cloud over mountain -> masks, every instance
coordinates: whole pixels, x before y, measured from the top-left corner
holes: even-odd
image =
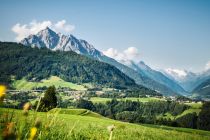
[[[208,61],[205,66],[205,70],[209,70],[210,68],[210,61]]]
[[[46,29],[44,28],[49,27],[53,29],[58,32],[68,33],[72,32],[75,28],[75,26],[67,23],[66,20],[61,20],[54,23],[54,22],[48,20],[39,22],[35,20],[34,20],[29,23],[30,24],[25,24],[21,25],[20,23],[15,24],[12,28],[11,30],[17,35],[15,39],[17,41],[19,41],[28,36],[32,34],[36,34],[41,30]]]
[[[124,60],[122,61],[128,60],[139,61],[140,55],[140,54],[137,48],[135,47],[128,47],[127,49],[120,51],[116,50],[118,49],[110,48],[105,51],[103,51],[104,54],[109,57],[116,59],[117,61],[121,61]]]

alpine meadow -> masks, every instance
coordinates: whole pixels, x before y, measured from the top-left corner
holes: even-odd
[[[8,0],[1,0],[0,5],[0,16],[1,20],[0,29],[0,140],[210,140],[210,134],[210,12],[210,0],[119,0],[72,0],[54,1],[50,0],[40,1],[24,0],[20,1]]]

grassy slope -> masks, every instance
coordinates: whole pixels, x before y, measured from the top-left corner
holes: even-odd
[[[182,113],[182,114],[175,116],[174,116],[170,113],[166,113],[164,114],[164,118],[169,118],[173,120],[174,119],[176,119],[185,115],[189,113],[194,113],[194,112],[198,114],[199,114],[200,110],[201,112],[202,103],[184,103],[190,106],[191,107],[183,112]],[[157,116],[159,117],[163,117],[162,114],[161,116]]]
[[[64,114],[75,115],[86,116],[90,116],[99,118],[103,118],[104,117],[99,114],[86,109],[64,109],[56,108],[54,109],[53,109],[49,112],[54,112],[59,111],[59,114]]]
[[[185,103],[191,107],[187,110],[186,110],[181,114],[175,117],[177,118],[185,115],[189,113],[195,113],[193,112],[197,113],[197,116],[201,110],[202,106],[202,103]]]
[[[61,87],[66,87],[77,90],[85,90],[87,89],[83,87],[85,86],[75,84],[70,82],[67,82],[58,77],[54,76],[52,76],[48,79],[43,79],[42,81],[38,82],[30,82],[23,78],[24,79],[14,81],[13,83],[13,87],[16,89],[21,90],[31,90],[32,88],[39,87],[47,86],[48,87],[55,84],[56,88]]]
[[[120,100],[124,101],[127,100],[136,101],[145,102],[154,101],[165,100],[163,99],[155,98],[155,97],[141,98],[130,97],[126,98],[124,98],[116,99],[120,101]],[[108,101],[111,101],[113,99],[111,98],[104,98],[96,97],[92,97],[90,100],[94,103],[104,103]]]
[[[172,120],[180,117],[185,115],[189,113],[194,113],[194,112],[198,114],[199,114],[200,110],[201,112],[202,103],[185,103],[190,106],[190,108],[186,110],[181,114],[176,116],[174,116],[170,113],[168,112],[163,115],[165,116],[161,115],[157,116],[158,118],[162,117],[164,118],[168,118],[172,119]],[[161,99],[153,97],[149,97],[147,98],[128,98],[116,99],[119,100],[124,100],[122,101],[128,100],[135,101],[146,102],[157,101],[162,100],[162,101],[165,99]],[[90,100],[94,103],[104,103],[108,101],[110,101],[113,99],[109,98],[104,98],[96,97],[92,97]]]
[[[156,140],[206,140],[210,139],[210,132],[183,128],[176,128],[163,126],[147,125],[140,125],[121,122],[113,120],[106,118],[97,117],[85,116],[78,115],[78,113],[84,112],[84,110],[70,110],[67,115],[62,113],[58,114],[54,113],[57,118],[53,120],[53,123],[50,128],[51,129],[50,133],[58,133],[61,140],[65,138],[68,139],[68,137],[62,137],[73,132],[76,138],[74,139],[81,139],[81,135],[86,137],[84,139],[109,139],[109,133],[106,127],[114,124],[116,127],[113,132],[113,140],[124,140],[122,139],[131,140],[147,139]],[[48,121],[46,117],[51,115],[48,113],[36,113],[30,112],[28,119],[30,123],[33,123],[35,115],[42,119],[41,120],[43,124],[47,124]],[[21,125],[23,122],[20,121],[26,121],[26,118],[22,115],[22,111],[18,110],[15,110],[15,117],[12,121],[16,121],[18,120],[17,124]],[[39,130],[43,132],[41,138],[44,139],[45,130]],[[9,110],[7,109],[0,109],[0,113]],[[51,136],[53,135],[47,135],[55,138],[57,135]],[[10,108],[9,111],[13,111]],[[67,111],[69,110],[64,110]]]

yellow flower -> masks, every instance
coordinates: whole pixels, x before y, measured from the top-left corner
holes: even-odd
[[[14,132],[14,123],[13,122],[9,122],[8,124],[7,122],[5,129],[3,131],[2,136],[3,134],[3,139],[16,139],[16,136]]]
[[[34,140],[35,136],[37,132],[37,128],[36,127],[32,127],[30,132],[30,136],[29,140]]]
[[[30,109],[31,105],[28,101],[27,103],[24,104],[23,109],[24,111],[28,111]]]
[[[2,85],[0,85],[0,93],[5,93],[6,91],[6,86]]]
[[[41,125],[41,120],[38,118],[36,118],[35,125],[35,127],[39,128]]]
[[[1,103],[4,99],[6,94],[5,95],[6,90],[6,86],[2,85],[0,85],[0,101]]]
[[[116,125],[111,125],[107,127],[108,131],[110,131],[110,132],[114,130],[115,126]]]
[[[24,104],[23,109],[23,114],[24,116],[28,116],[29,108],[30,110],[31,104],[28,102]]]

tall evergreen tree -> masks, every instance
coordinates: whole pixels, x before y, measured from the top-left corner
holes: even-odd
[[[41,99],[40,104],[38,108],[39,111],[49,111],[49,110],[54,108],[58,105],[57,104],[56,89],[55,86],[50,86],[45,92],[44,97]]]

